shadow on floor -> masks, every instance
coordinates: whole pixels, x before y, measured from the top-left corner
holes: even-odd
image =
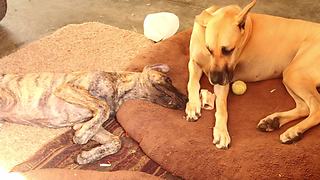
[[[18,46],[15,41],[13,37],[13,34],[5,27],[1,25],[0,26],[0,58],[9,54],[13,52],[17,49]]]

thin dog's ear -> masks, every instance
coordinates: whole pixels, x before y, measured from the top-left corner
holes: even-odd
[[[219,8],[216,6],[212,6],[202,11],[201,14],[197,15],[195,19],[195,22],[204,27],[206,27],[206,26],[208,22],[212,16],[212,14]]]
[[[237,20],[238,26],[240,29],[244,29],[247,16],[247,15],[249,12],[253,7],[256,3],[256,0],[252,0],[252,2],[248,4],[248,5],[244,7],[242,11],[237,15]]]
[[[168,73],[170,70],[169,66],[166,64],[155,64],[151,65],[148,65],[144,67],[143,72],[146,72],[150,70],[154,70],[164,73]]]

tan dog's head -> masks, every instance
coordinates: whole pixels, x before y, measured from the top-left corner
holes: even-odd
[[[238,58],[243,47],[243,43],[245,36],[245,32],[247,16],[249,11],[255,4],[257,0],[253,0],[252,2],[242,9],[238,6],[232,5],[220,8],[212,7],[207,9],[203,11],[200,15],[196,16],[195,22],[203,28],[204,42],[203,42],[205,47],[202,47],[202,52],[204,51],[205,56],[211,56],[208,58],[197,58],[197,63],[202,69],[208,77],[211,84],[218,84],[223,85],[227,84],[231,81],[233,76],[233,72],[238,62]]]

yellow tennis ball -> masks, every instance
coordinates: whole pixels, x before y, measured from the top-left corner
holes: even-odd
[[[232,89],[233,93],[237,95],[241,95],[245,93],[247,88],[246,84],[242,81],[238,80],[239,81],[235,81],[232,85]]]

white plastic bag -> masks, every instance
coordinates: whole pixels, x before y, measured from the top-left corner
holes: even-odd
[[[175,14],[167,12],[160,12],[158,13],[149,14],[145,17],[144,24],[144,34],[147,38],[157,42],[168,38],[175,34],[179,28],[179,19]]]

